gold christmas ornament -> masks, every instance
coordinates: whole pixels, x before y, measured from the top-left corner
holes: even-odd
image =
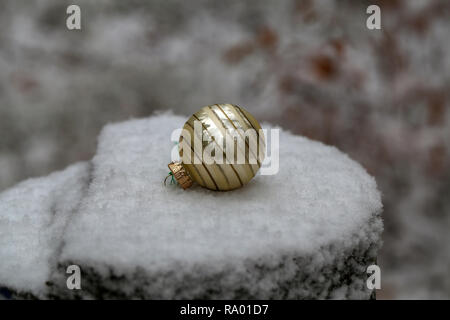
[[[179,149],[181,162],[169,164],[172,175],[184,189],[188,188],[192,183],[191,179],[200,185],[211,190],[224,191],[236,189],[248,183],[256,174],[264,160],[265,152],[265,139],[261,127],[256,119],[244,109],[235,105],[227,104],[217,104],[204,107],[190,117],[183,127],[179,142]]]

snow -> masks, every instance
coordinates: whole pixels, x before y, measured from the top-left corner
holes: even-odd
[[[44,297],[50,292],[62,296],[70,296],[61,275],[68,264],[79,264],[83,274],[81,297],[220,298],[252,297],[269,298],[367,298],[371,294],[365,287],[365,269],[369,263],[375,261],[382,229],[380,214],[382,209],[381,197],[374,179],[357,163],[335,148],[280,130],[280,172],[275,175],[257,175],[246,187],[228,192],[214,192],[195,186],[185,191],[173,185],[164,186],[162,182],[167,174],[173,142],[169,140],[173,130],[182,126],[187,117],[165,113],[146,118],[107,125],[99,135],[96,155],[89,164],[81,163],[47,177],[26,181],[0,195],[0,286],[26,291]],[[56,283],[53,289],[44,284],[49,280]],[[271,128],[270,124],[263,124],[263,128]],[[98,286],[105,288],[99,294]]]
[[[89,170],[89,163],[79,163],[71,166],[62,172],[55,172],[44,178],[36,178],[27,180],[0,194],[0,287],[7,286],[19,291],[30,291],[36,294],[42,293],[45,282],[49,279],[50,274],[56,263],[57,254],[61,247],[63,235],[67,221],[76,210],[88,182]]]

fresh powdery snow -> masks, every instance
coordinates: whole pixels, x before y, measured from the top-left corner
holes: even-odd
[[[258,175],[244,187],[231,192],[213,192],[197,186],[184,190],[175,185],[163,185],[174,142],[170,140],[172,130],[182,127],[186,118],[165,113],[148,118],[107,125],[99,136],[97,153],[90,163],[80,163],[46,177],[27,180],[0,194],[0,287],[11,296],[56,297],[109,298],[367,298],[372,295],[365,285],[367,265],[375,263],[382,229],[381,213],[382,205],[375,181],[360,165],[335,148],[280,130],[279,172],[274,175]],[[66,267],[75,263],[81,267],[81,290],[69,290],[66,286]],[[268,144],[274,143],[268,134]],[[263,124],[269,130],[271,125]]]
[[[45,291],[45,284],[56,265],[63,241],[63,234],[69,220],[75,212],[88,185],[89,163],[78,163],[61,172],[55,172],[44,178],[29,179],[0,194],[0,287],[6,286],[16,290],[38,294]]]

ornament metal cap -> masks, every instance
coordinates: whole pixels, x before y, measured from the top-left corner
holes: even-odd
[[[193,182],[189,175],[188,175],[181,162],[171,162],[168,166],[173,176],[183,189],[186,189],[192,186]]]

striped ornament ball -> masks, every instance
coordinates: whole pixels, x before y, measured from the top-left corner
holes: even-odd
[[[242,108],[231,104],[217,104],[206,106],[191,116],[184,126],[180,139],[179,148],[181,163],[191,178],[200,185],[211,190],[226,191],[240,188],[251,180],[260,168],[265,156],[265,139],[260,124],[251,114]]]

